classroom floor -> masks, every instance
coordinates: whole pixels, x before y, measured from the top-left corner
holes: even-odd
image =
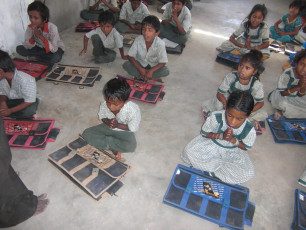
[[[46,150],[34,150],[12,149],[13,159],[12,164],[28,188],[38,195],[47,192],[51,202],[45,212],[26,221],[11,229],[40,230],[71,229],[131,229],[135,230],[158,229],[220,229],[217,225],[187,213],[163,204],[162,200],[177,164],[183,164],[180,155],[185,145],[199,133],[202,123],[200,108],[202,102],[214,96],[218,86],[231,69],[215,62],[216,52],[215,48],[228,38],[250,11],[255,2],[250,0],[202,0],[195,1],[192,11],[192,30],[190,38],[182,55],[168,55],[170,74],[165,80],[165,100],[153,105],[137,102],[141,109],[142,117],[140,128],[136,135],[138,146],[134,153],[122,154],[132,168],[123,179],[125,185],[117,192],[117,196],[104,198],[97,203],[48,163],[47,158],[49,154],[73,140],[86,128],[98,124],[97,114],[102,98],[102,89],[105,83],[117,74],[125,75],[122,65],[124,61],[119,55],[114,63],[100,65],[103,69],[103,78],[91,88],[80,89],[76,85],[62,84],[56,85],[43,79],[37,82],[42,101],[38,110],[38,116],[56,119],[55,126],[62,128],[55,143],[48,143]],[[306,190],[297,183],[297,179],[304,170],[306,160],[305,146],[275,144],[268,126],[266,132],[257,138],[253,149],[248,152],[255,168],[255,178],[242,185],[250,188],[250,199],[256,206],[252,229],[289,229],[292,220],[294,203],[294,190],[297,188]],[[62,63],[75,65],[98,66],[91,61],[91,44],[85,56],[79,57],[78,53],[83,49],[83,34],[74,32],[72,27],[60,33],[67,48]],[[275,87],[282,71],[281,66],[289,57],[282,54],[271,53],[271,58],[265,62],[265,71],[261,77],[266,96]],[[288,11],[289,0],[265,0],[268,11],[267,24],[271,25]],[[150,11],[160,17],[155,8],[161,4],[156,0],[153,5],[149,6]],[[270,115],[273,109],[266,100],[265,107]]]

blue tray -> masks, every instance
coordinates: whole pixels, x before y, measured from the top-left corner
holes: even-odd
[[[255,205],[248,201],[249,195],[249,189],[239,185],[234,185],[228,184],[216,178],[205,175],[202,171],[190,168],[179,164],[175,170],[168,188],[163,200],[164,203],[190,213],[215,223],[222,227],[230,229],[244,229],[244,224],[251,226],[253,217],[255,210]]]
[[[305,145],[306,143],[306,119],[290,119],[282,118],[278,120],[274,120],[274,115],[270,115],[266,120],[267,120],[275,142],[277,143],[292,144],[298,144]]]
[[[295,192],[295,201],[294,214],[293,221],[291,226],[291,230],[305,230],[306,228],[306,193],[300,190],[296,189]]]

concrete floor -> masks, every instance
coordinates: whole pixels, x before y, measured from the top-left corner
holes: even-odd
[[[46,211],[11,229],[51,230],[60,229],[176,229],[219,229],[218,225],[163,204],[162,200],[176,166],[183,163],[179,156],[187,143],[199,133],[202,123],[200,106],[203,101],[214,96],[218,86],[231,69],[215,62],[216,52],[215,47],[229,37],[247,15],[254,4],[251,0],[203,0],[194,2],[192,13],[192,30],[190,38],[182,55],[168,55],[170,74],[166,79],[165,88],[166,94],[164,100],[155,106],[137,102],[142,112],[142,119],[140,129],[136,134],[138,145],[135,153],[122,154],[133,168],[123,179],[125,184],[115,196],[96,202],[73,184],[47,161],[48,155],[77,137],[85,128],[98,124],[97,112],[102,98],[102,89],[105,83],[117,74],[126,74],[122,68],[123,61],[119,55],[114,63],[102,65],[103,71],[103,79],[91,88],[80,89],[74,85],[63,84],[55,85],[44,80],[37,81],[39,92],[43,97],[38,110],[38,116],[55,118],[57,127],[62,129],[55,143],[49,143],[45,150],[34,150],[12,149],[13,159],[13,167],[20,172],[22,180],[36,194],[47,192],[51,201]],[[292,220],[294,203],[294,189],[305,189],[298,185],[297,180],[304,169],[306,160],[305,146],[275,144],[268,127],[265,133],[258,137],[253,148],[248,152],[255,168],[255,177],[243,186],[250,188],[250,199],[256,206],[252,229],[289,229]],[[61,63],[77,65],[98,66],[88,60],[91,55],[90,51],[83,58],[77,55],[82,49],[82,34],[76,33],[71,28],[62,32],[61,36],[66,46],[66,52]],[[281,72],[281,64],[288,59],[286,55],[271,53],[271,58],[265,62],[266,69],[261,78],[266,95],[275,88]],[[269,12],[266,22],[271,25],[288,11],[289,0],[270,0],[265,2]],[[156,6],[160,3],[149,6],[151,12],[161,17],[156,11]],[[270,105],[267,101],[265,105],[268,114],[273,113]],[[196,30],[208,31],[210,34],[197,33]]]

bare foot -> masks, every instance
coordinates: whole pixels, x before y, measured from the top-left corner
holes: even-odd
[[[49,200],[48,198],[47,200],[47,194],[45,193],[37,197],[38,200],[36,210],[34,214],[34,216],[38,215],[43,212],[44,212],[44,211],[48,205],[50,201]]]
[[[161,78],[156,78],[158,79],[153,79],[156,81],[162,83],[164,83],[164,80]]]
[[[254,126],[255,130],[258,130],[259,128],[259,122],[258,122],[254,120],[251,122]]]
[[[283,115],[281,111],[276,109],[274,113],[274,117],[277,121],[280,117],[284,116]]]
[[[117,150],[110,149],[113,153],[115,155],[116,159],[121,160],[121,152],[115,151]]]
[[[35,61],[36,59],[36,57],[34,56],[27,56],[26,59],[28,61]]]

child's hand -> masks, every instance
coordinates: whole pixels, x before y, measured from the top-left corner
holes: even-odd
[[[117,122],[116,118],[114,118],[110,120],[110,125],[108,126],[112,129],[116,128],[118,125],[118,120]]]
[[[43,36],[41,28],[34,27],[33,29],[33,33],[35,37],[40,38]]]
[[[151,69],[149,70],[148,70],[145,76],[145,80],[151,80],[153,75],[153,71]]]
[[[139,70],[141,77],[145,78],[147,71],[146,69],[142,68]]]
[[[79,56],[81,56],[87,52],[87,49],[83,49],[79,54]]]
[[[178,9],[174,8],[171,15],[172,20],[176,21],[177,20],[178,20],[177,14],[177,10]]]
[[[10,109],[6,106],[6,107],[1,108],[3,107],[1,107],[0,112],[1,110],[1,114],[3,117],[8,116],[12,113]]]
[[[250,49],[251,45],[250,47],[251,43],[251,38],[249,35],[248,37],[245,44],[245,48]]]
[[[228,127],[224,132],[223,135],[223,139],[230,142],[233,137],[233,131],[232,127]]]
[[[306,87],[306,77],[304,77],[300,79],[298,84],[301,88],[305,89]]]
[[[123,55],[122,58],[124,60],[128,60],[128,55]]]
[[[285,32],[281,31],[280,32],[279,30],[278,35],[282,36],[286,35]]]

